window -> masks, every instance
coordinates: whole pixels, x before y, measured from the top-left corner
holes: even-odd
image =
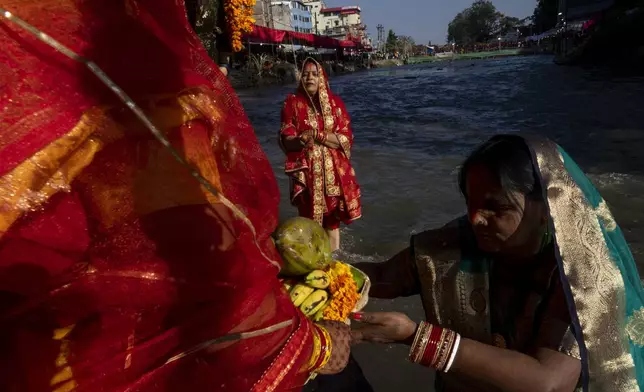
[[[337,20],[334,21],[335,25],[335,26],[339,26],[339,21]]]

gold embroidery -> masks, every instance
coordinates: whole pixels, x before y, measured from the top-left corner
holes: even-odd
[[[55,361],[55,365],[58,370],[50,380],[50,386],[54,388],[53,392],[65,392],[74,390],[76,388],[77,384],[73,377],[72,367],[68,366],[69,348],[70,343],[67,337],[75,327],[75,323],[65,328],[54,329],[52,339],[61,342],[59,353]]]
[[[629,318],[626,327],[626,331],[630,338],[633,343],[641,347],[644,347],[644,308],[640,308],[633,313]]]
[[[537,168],[542,178],[548,179],[544,186],[547,196],[547,202],[557,236],[557,243],[565,274],[572,293],[589,359],[590,390],[631,391],[639,391],[635,375],[635,366],[631,356],[627,337],[624,333],[625,295],[624,283],[619,270],[612,259],[604,238],[596,212],[587,202],[584,194],[565,168],[562,156],[554,143],[542,140],[527,140],[537,158]]]
[[[343,151],[348,160],[351,156],[351,149],[348,137],[342,134],[337,133],[336,135],[339,141]]]
[[[321,225],[323,224],[323,220],[324,212],[326,212],[326,201],[324,195],[323,170],[324,157],[321,150],[325,147],[315,144],[312,148],[310,158],[312,162],[313,172],[313,195],[313,219]],[[318,130],[317,114],[312,107],[308,107],[308,120],[314,130]]]
[[[340,187],[336,183],[336,177],[334,171],[335,166],[333,159],[329,150],[327,147],[322,146],[324,157],[325,180],[326,190],[326,195],[331,196],[341,196],[341,191]]]

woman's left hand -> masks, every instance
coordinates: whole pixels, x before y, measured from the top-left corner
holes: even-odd
[[[400,343],[411,344],[417,329],[417,324],[404,314],[396,312],[367,312],[363,313],[353,313],[352,318],[360,323],[353,323],[352,336],[353,342],[358,343],[364,342],[381,343]]]
[[[301,142],[303,146],[309,147],[313,145],[315,141],[313,131],[305,131],[299,137]]]

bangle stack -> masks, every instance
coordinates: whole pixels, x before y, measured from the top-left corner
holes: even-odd
[[[313,345],[314,345],[312,354],[308,364],[308,368],[310,372],[314,372],[324,367],[328,362],[331,356],[331,352],[332,348],[330,335],[326,329],[315,324],[312,331],[313,337]]]
[[[322,131],[320,132],[316,131],[315,136],[315,140],[320,144],[324,144],[327,140],[327,133]]]
[[[409,353],[409,360],[414,363],[418,363],[445,373],[449,371],[453,363],[460,344],[460,335],[453,331],[435,326],[425,322],[421,322],[419,326]]]

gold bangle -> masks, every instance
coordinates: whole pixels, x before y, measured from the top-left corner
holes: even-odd
[[[446,335],[447,331],[446,329],[442,329],[441,334],[437,343],[435,352],[430,365],[432,368],[436,368],[438,362],[440,357],[441,349],[443,345]]]
[[[424,332],[425,328],[425,322],[421,321],[418,326],[417,330],[408,355],[408,360],[413,363],[417,363],[417,359],[420,351],[420,346],[419,344],[421,339],[425,336]]]
[[[317,330],[314,326],[312,329],[313,343],[313,349],[309,360],[306,368],[310,371],[313,369],[320,356],[322,352],[321,342]]]
[[[430,340],[431,335],[434,327],[433,325],[428,323],[424,323],[423,335],[419,343],[419,349],[417,355],[415,359],[415,363],[420,363],[422,360]]]
[[[437,371],[442,371],[446,366],[450,356],[452,347],[455,339],[455,334],[452,330],[448,330],[448,335],[442,347],[441,348],[441,352],[439,361],[436,368]]]
[[[322,346],[321,350],[323,357],[321,362],[316,366],[316,370],[324,368],[329,361],[331,357],[332,351],[332,343],[331,338],[328,332],[324,327],[318,326],[318,327],[324,338],[326,342]]]

